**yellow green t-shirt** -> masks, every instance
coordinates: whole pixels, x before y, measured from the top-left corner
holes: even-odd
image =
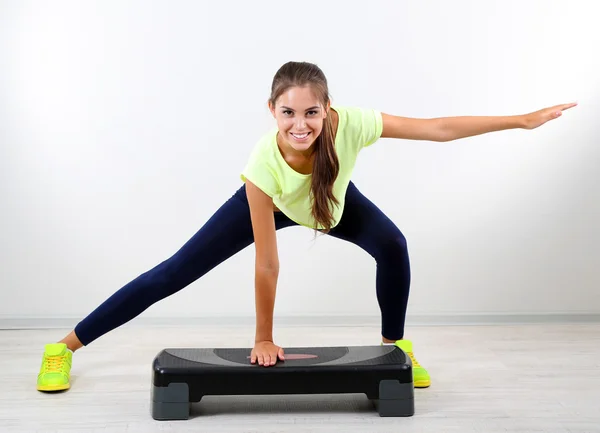
[[[263,136],[255,146],[246,165],[241,174],[242,181],[249,180],[274,200],[275,206],[294,222],[307,227],[315,228],[315,222],[312,217],[310,189],[311,175],[298,173],[287,164],[279,150],[276,138],[279,129],[275,128]],[[346,191],[349,184],[358,154],[361,150],[377,141],[381,136],[383,124],[381,113],[375,110],[352,107],[342,107],[332,106],[339,116],[335,142],[335,147],[339,161],[339,173],[333,188],[333,193],[339,202],[338,206],[333,206],[333,228],[339,223],[343,212]],[[316,229],[322,229],[322,225],[317,225]]]

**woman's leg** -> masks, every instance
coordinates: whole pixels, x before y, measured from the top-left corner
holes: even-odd
[[[196,234],[171,257],[134,279],[116,292],[79,323],[73,331],[60,342],[45,345],[41,366],[37,379],[37,390],[42,391],[62,391],[70,388],[70,373],[72,362],[72,353],[83,345],[87,345],[108,332],[133,319],[153,304],[177,292],[207,273],[212,269],[253,242],[253,233],[250,214],[244,185],[225,203],[216,212]],[[274,216],[277,230],[296,224],[279,212],[275,212]]]
[[[374,204],[358,191],[355,185],[351,182],[348,187],[343,215],[338,225],[331,230],[330,235],[358,245],[375,259],[377,268],[376,277],[376,293],[382,317],[382,337],[386,340],[401,340],[404,336],[405,319],[409,295],[411,276],[410,265],[406,239],[396,225]]]
[[[227,201],[223,204],[193,237],[187,242],[171,257],[144,273],[125,285],[106,300],[77,325],[74,332],[83,345],[87,345],[106,333],[133,319],[153,304],[181,290],[207,273],[221,263],[245,248],[253,242],[253,234],[248,203],[244,185]],[[276,228],[280,229],[296,224],[279,212],[275,212]]]
[[[404,329],[411,277],[408,249],[405,237],[394,223],[375,205],[357,190],[355,185],[351,181],[347,191],[344,212],[338,225],[330,231],[331,235],[355,244],[359,246],[367,252],[375,259],[377,268],[376,279],[376,292],[381,313],[382,327],[382,338],[384,342],[392,341],[411,357],[414,387],[422,388],[430,386],[430,376],[426,369],[421,366],[414,356],[412,342],[404,339]]]

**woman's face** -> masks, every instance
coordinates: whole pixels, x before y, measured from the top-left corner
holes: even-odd
[[[280,138],[297,152],[306,152],[312,145],[321,132],[323,127],[323,122],[326,117],[329,106],[324,107],[312,89],[308,86],[301,87],[292,87],[282,94],[277,100],[275,106],[269,105],[270,110],[277,122]]]

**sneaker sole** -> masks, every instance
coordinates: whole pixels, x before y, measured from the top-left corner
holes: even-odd
[[[419,388],[426,388],[430,386],[431,385],[431,381],[429,380],[425,380],[421,381],[415,381],[414,383],[414,387]]]
[[[38,391],[59,391],[66,390],[70,388],[70,384],[64,384],[60,385],[38,385],[37,388]]]

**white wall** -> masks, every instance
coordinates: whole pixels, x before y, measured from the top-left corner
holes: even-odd
[[[354,176],[355,184],[394,220],[409,240],[413,277],[409,316],[565,313],[600,313],[599,285],[600,150],[598,146],[599,34],[596,18],[583,1],[401,1],[303,2],[33,1],[0,1],[0,158],[1,164],[0,319],[81,318],[124,284],[174,253],[240,185],[239,173],[258,137],[274,124],[265,105],[274,72],[287,60],[307,60],[319,64],[328,76],[335,103],[371,107],[394,114],[419,117],[519,114],[574,100],[580,104],[559,119],[533,131],[513,130],[446,143],[382,140],[362,154]],[[276,316],[377,316],[374,261],[353,245],[322,236],[313,244],[310,230],[294,228],[279,232],[281,271]],[[251,246],[181,292],[153,306],[142,315],[146,318],[221,316],[254,316],[253,251]]]

